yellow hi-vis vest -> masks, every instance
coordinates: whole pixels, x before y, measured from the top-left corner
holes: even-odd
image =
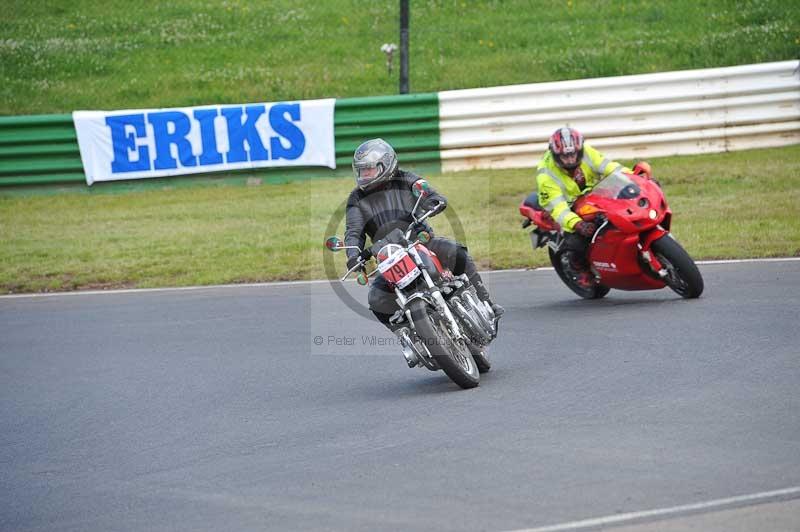
[[[580,196],[590,191],[601,180],[621,167],[623,171],[630,172],[628,168],[606,158],[598,151],[584,142],[583,147],[584,151],[580,169],[585,178],[585,187],[581,189],[572,177],[564,170],[558,166],[551,151],[547,151],[538,165],[536,177],[539,203],[559,224],[566,232],[573,232],[575,227],[582,219],[570,209],[572,203]]]

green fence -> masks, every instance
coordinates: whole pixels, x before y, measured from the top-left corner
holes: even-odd
[[[335,131],[337,168],[345,167],[349,170],[355,148],[364,140],[377,137],[383,138],[395,148],[402,163],[407,166],[411,164],[438,165],[440,137],[439,130],[439,109],[438,94],[433,93],[414,95],[344,99],[336,101],[335,116]]]
[[[436,93],[410,95],[341,99],[336,101],[334,123],[337,170],[315,167],[291,168],[276,168],[153,179],[146,179],[94,184],[91,189],[138,188],[168,183],[177,186],[219,181],[244,182],[254,178],[278,182],[296,179],[349,174],[353,151],[364,139],[382,137],[394,146],[403,166],[435,172],[440,171],[438,97]],[[90,189],[86,184],[71,114],[0,117],[0,190],[24,189]]]
[[[70,114],[6,117],[0,117],[0,187],[35,185],[46,185],[85,182],[75,131]]]

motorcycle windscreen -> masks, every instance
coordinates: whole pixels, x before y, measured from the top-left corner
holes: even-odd
[[[621,171],[617,170],[599,182],[591,191],[591,195],[615,199],[631,199],[639,196],[641,191],[638,185]]]

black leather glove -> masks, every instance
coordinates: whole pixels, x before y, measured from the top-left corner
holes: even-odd
[[[360,262],[365,262],[371,257],[371,253],[369,249],[365,249],[357,255],[350,257],[347,262],[347,266],[348,270],[352,269]]]
[[[421,231],[425,229],[425,227],[424,222],[415,222],[417,221],[413,222],[412,223],[410,227],[411,231],[411,238],[415,238],[416,235]]]
[[[650,164],[645,161],[640,161],[634,166],[633,173],[639,175],[648,179],[652,181],[661,189],[661,185],[659,181],[653,177],[651,168]]]
[[[633,169],[633,173],[647,178],[652,178],[652,170],[650,164],[646,161],[637,162]]]
[[[594,223],[585,221],[581,221],[574,227],[574,231],[582,236],[589,238],[593,236],[597,229],[597,227]]]

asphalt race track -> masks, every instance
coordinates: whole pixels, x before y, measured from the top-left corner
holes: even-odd
[[[683,301],[670,291],[628,293],[613,291],[601,301],[579,301],[549,270],[491,273],[484,276],[507,313],[491,353],[494,367],[475,390],[461,391],[441,373],[409,368],[383,328],[346,308],[327,283],[312,283],[9,298],[0,298],[0,531],[484,530],[497,531],[539,527],[793,488],[786,496],[728,508],[642,519],[619,530],[688,530],[693,520],[706,530],[800,529],[800,260],[702,265],[707,290],[699,300]],[[346,289],[364,301],[367,290],[348,282]]]

